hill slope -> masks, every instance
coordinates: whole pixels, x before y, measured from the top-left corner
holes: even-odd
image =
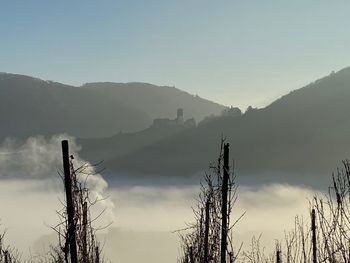
[[[237,170],[241,174],[253,175],[260,174],[274,174],[281,177],[288,176],[293,180],[299,180],[305,175],[330,174],[341,160],[350,156],[350,67],[321,79],[305,87],[290,93],[263,109],[249,111],[240,117],[219,117],[203,123],[196,128],[187,130],[146,146],[141,147],[122,156],[116,156],[110,155],[105,165],[113,172],[118,172],[140,174],[160,174],[189,175],[205,169],[210,161],[215,160],[218,152],[218,147],[221,134],[225,135],[231,144],[232,156],[235,160]]]
[[[79,137],[100,137],[111,136],[121,131],[137,131],[148,127],[151,123],[153,118],[160,117],[174,117],[177,107],[183,107],[187,117],[195,117],[198,121],[205,116],[221,112],[224,108],[223,106],[200,98],[172,87],[162,87],[141,83],[128,83],[124,84],[114,83],[96,83],[86,84],[80,87],[75,87],[53,82],[45,81],[31,77],[13,74],[0,73],[0,122],[2,127],[0,131],[0,139],[9,136],[23,138],[39,134],[50,135],[64,132]]]

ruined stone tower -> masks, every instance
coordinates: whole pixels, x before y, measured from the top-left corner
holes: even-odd
[[[178,108],[177,111],[177,116],[176,120],[177,124],[181,124],[181,126],[184,122],[183,114],[183,110],[182,108]]]

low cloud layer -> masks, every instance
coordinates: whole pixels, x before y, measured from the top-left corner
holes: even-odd
[[[113,225],[106,231],[100,234],[101,241],[104,245],[105,256],[115,262],[150,262],[154,263],[175,262],[179,254],[179,238],[172,231],[183,228],[186,222],[192,222],[193,216],[191,207],[195,205],[195,200],[199,191],[199,186],[188,185],[168,186],[146,186],[140,185],[109,189],[106,182],[99,174],[90,178],[89,184],[96,197],[109,196],[97,209],[96,213],[102,209],[107,208],[107,212],[101,221],[95,223],[100,226],[113,221]],[[55,211],[62,207],[61,200],[64,200],[63,186],[57,173],[61,166],[61,156],[60,141],[64,138],[69,138],[72,153],[76,153],[75,158],[77,165],[84,163],[78,156],[79,147],[72,138],[65,136],[56,136],[50,139],[46,139],[42,137],[32,138],[21,144],[13,141],[6,141],[0,149],[0,187],[1,227],[7,230],[7,242],[14,245],[23,253],[23,257],[43,251],[48,244],[47,240],[55,241],[55,235],[49,227],[56,224],[58,219]],[[238,218],[243,212],[247,213],[234,229],[234,237],[237,248],[243,241],[247,247],[252,236],[261,234],[266,248],[272,247],[276,238],[281,238],[286,230],[292,228],[295,214],[301,214],[308,215],[308,201],[316,191],[308,188],[279,184],[271,184],[258,187],[252,187],[240,186],[238,192],[238,200],[233,212],[233,218]]]
[[[115,221],[110,228],[99,236],[104,248],[105,256],[115,262],[137,262],[141,259],[145,262],[176,262],[180,246],[178,236],[173,231],[184,227],[186,222],[192,222],[193,216],[191,208],[195,203],[194,198],[198,191],[197,187],[133,187],[129,188],[116,188],[109,191],[110,197],[116,204],[114,209]],[[243,241],[248,248],[251,237],[262,235],[262,240],[266,249],[271,249],[276,238],[280,238],[284,235],[284,231],[292,228],[295,214],[308,214],[308,199],[314,194],[313,190],[285,185],[271,185],[254,189],[242,186],[239,191],[239,197],[233,215],[238,218],[245,210],[246,214],[233,231],[237,248]],[[2,225],[8,229],[7,233],[9,242],[16,245],[26,255],[30,246],[32,252],[42,253],[49,236],[49,240],[54,241],[55,235],[48,226],[53,225],[58,221],[54,210],[61,206],[58,200],[62,197],[62,193],[48,190],[38,192],[35,187],[37,181],[1,181],[0,186],[0,207],[2,207]]]

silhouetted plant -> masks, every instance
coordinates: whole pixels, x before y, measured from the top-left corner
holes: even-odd
[[[61,222],[53,228],[58,234],[59,242],[59,249],[55,248],[51,251],[51,256],[54,262],[62,262],[62,260],[67,263],[81,262],[86,263],[98,263],[102,262],[101,251],[96,236],[96,229],[92,226],[92,222],[98,219],[104,212],[104,210],[96,217],[92,219],[90,211],[91,207],[101,200],[96,198],[92,199],[87,185],[88,177],[93,175],[94,171],[89,164],[85,164],[81,165],[77,168],[74,167],[74,159],[73,155],[69,155],[69,165],[68,170],[65,168],[63,179],[65,183],[66,197],[66,202],[61,210],[57,212]],[[68,152],[63,150],[63,159],[67,158]],[[71,198],[71,209],[68,208],[69,202],[67,202],[67,198]],[[71,225],[69,224],[71,215]],[[71,250],[73,246],[74,251]],[[67,181],[67,176],[69,177]]]
[[[332,175],[332,186],[329,187],[327,194],[315,195],[310,205],[310,218],[308,225],[303,218],[296,217],[295,222],[295,226],[293,230],[285,234],[284,242],[280,242],[278,248],[276,248],[276,258],[268,257],[264,255],[264,251],[260,249],[259,242],[255,240],[250,251],[243,253],[243,262],[254,262],[258,263],[263,262],[279,262],[296,263],[294,262],[306,263],[310,262],[317,263],[325,262],[330,263],[350,263],[350,166],[349,161],[343,161],[343,169],[338,169],[336,174]],[[277,251],[281,252],[277,259]]]
[[[5,244],[4,239],[5,235],[5,231],[4,233],[0,234],[0,263],[18,263],[19,261],[19,254],[17,250]]]
[[[222,262],[222,253],[228,262],[232,262],[236,259],[238,252],[234,255],[231,232],[233,226],[230,222],[230,218],[233,206],[236,200],[236,192],[237,186],[235,183],[235,176],[228,166],[228,145],[222,139],[219,157],[216,163],[210,166],[210,172],[205,174],[205,183],[201,185],[201,189],[197,205],[193,209],[195,219],[195,223],[189,224],[187,228],[180,232],[183,256],[179,261],[183,263],[215,263]]]

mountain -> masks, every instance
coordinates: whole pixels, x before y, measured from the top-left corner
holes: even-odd
[[[44,81],[36,78],[14,74],[0,73],[0,140],[8,136],[22,138],[39,134],[46,135],[51,135],[64,132],[81,138],[88,137],[104,137],[111,136],[120,132],[134,132],[148,127],[154,118],[163,117],[171,118],[175,116],[177,108],[183,108],[187,117],[193,117],[198,121],[209,115],[220,113],[226,107],[182,91],[173,87],[159,86],[143,83],[90,83],[79,87],[75,87],[51,81]]]
[[[314,82],[300,89],[294,91],[282,97],[263,109],[255,109],[251,108],[244,114],[240,116],[224,116],[212,118],[202,122],[197,127],[185,130],[148,145],[143,145],[123,154],[116,154],[112,152],[107,156],[105,164],[111,173],[147,175],[169,175],[184,176],[197,173],[208,167],[209,162],[217,158],[220,139],[222,134],[226,137],[231,146],[232,157],[235,161],[236,170],[239,174],[259,180],[263,174],[265,179],[270,176],[291,181],[313,181],[314,183],[331,174],[343,159],[350,157],[350,68],[346,68]]]
[[[83,150],[82,154],[84,159],[96,161],[97,163],[101,161],[106,161],[120,157],[133,153],[141,148],[163,140],[167,138],[183,132],[184,131],[194,128],[183,125],[167,125],[158,127],[158,126],[151,125],[151,126],[141,131],[133,133],[123,133],[121,132],[113,136],[105,138],[93,138],[79,139],[77,140],[78,144],[82,146]]]

